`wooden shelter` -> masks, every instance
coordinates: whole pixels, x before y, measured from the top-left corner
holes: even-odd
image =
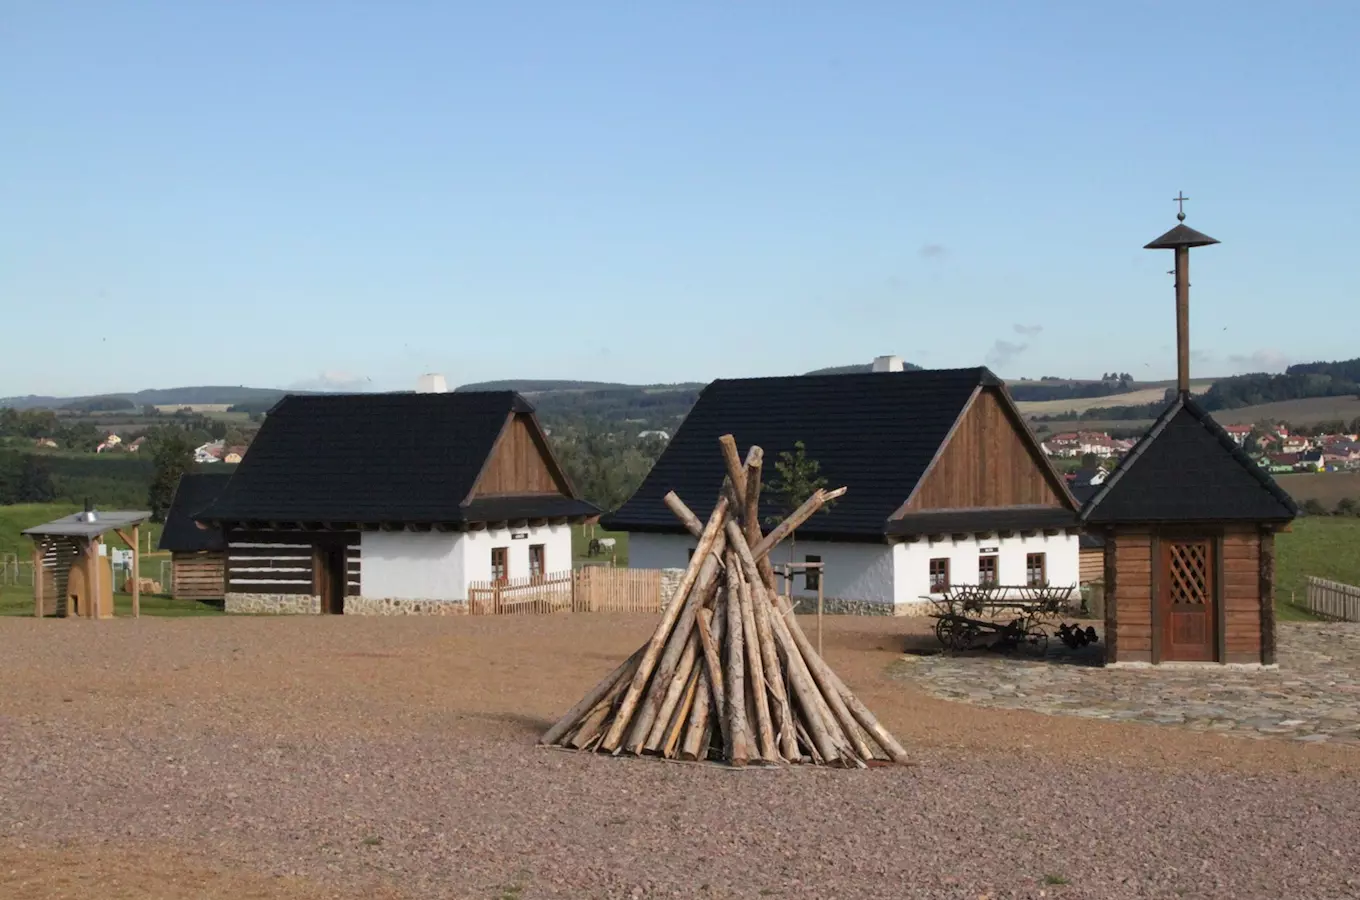
[[[201,472],[182,475],[166,517],[158,548],[171,553],[172,565],[172,596],[178,600],[222,600],[225,592],[224,570],[225,560],[225,543],[221,528],[198,524],[193,518],[217,498],[230,480],[232,473]]]
[[[1262,468],[1255,464],[1189,392],[1188,297],[1188,250],[1218,242],[1181,224],[1146,247],[1175,250],[1178,341],[1178,395],[1083,508],[1081,515],[1090,532],[1104,538],[1106,660],[1110,664],[1184,662],[1274,664],[1275,658],[1274,579],[1274,533],[1286,528],[1298,511],[1295,503]]]
[[[114,614],[113,599],[113,573],[110,559],[100,554],[105,534],[112,531],[132,549],[132,603],[134,616],[140,615],[140,525],[150,518],[151,513],[140,511],[95,511],[87,501],[86,510],[22,531],[34,540],[34,615],[78,616],[89,618],[112,618]]]

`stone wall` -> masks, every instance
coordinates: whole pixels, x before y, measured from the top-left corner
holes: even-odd
[[[932,610],[932,605],[927,601],[908,603],[889,604],[880,602],[826,597],[823,601],[823,613],[829,615],[865,615],[911,617],[925,615]],[[817,602],[815,597],[795,597],[794,609],[798,614],[815,614],[817,610]]]
[[[660,572],[660,592],[661,602],[663,607],[669,602],[678,588],[685,570],[680,568],[662,568]]]
[[[364,597],[346,597],[344,609],[345,615],[367,615],[374,616],[397,615],[462,615],[468,612],[466,601],[458,601]]]
[[[239,593],[227,592],[225,596],[224,608],[227,613],[250,614],[306,614],[317,615],[321,614],[321,597],[317,595],[289,594]]]

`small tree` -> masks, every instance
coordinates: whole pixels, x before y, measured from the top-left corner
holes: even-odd
[[[1319,500],[1315,498],[1308,498],[1301,506],[1301,511],[1307,515],[1314,516],[1327,515],[1327,510]]]
[[[165,429],[157,437],[154,447],[153,460],[154,472],[148,495],[148,505],[154,521],[162,523],[170,506],[181,476],[192,469],[194,447],[188,435],[177,429]]]
[[[1341,516],[1355,517],[1360,509],[1360,504],[1358,504],[1355,498],[1349,497],[1345,497],[1338,501],[1336,505],[1336,515]]]
[[[814,459],[807,457],[804,442],[796,441],[793,451],[782,451],[773,466],[778,476],[768,483],[767,488],[779,512],[777,516],[767,517],[767,522],[774,524],[795,511],[817,491],[827,486],[827,479],[820,475],[820,464]],[[790,560],[794,562],[795,530],[790,535]],[[833,504],[826,503],[819,511],[826,512]]]

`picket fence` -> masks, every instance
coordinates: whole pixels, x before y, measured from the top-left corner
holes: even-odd
[[[1345,584],[1316,577],[1308,576],[1306,583],[1304,605],[1306,609],[1325,618],[1354,622],[1360,622],[1360,587]]]
[[[468,610],[475,615],[552,614],[562,612],[628,612],[659,613],[661,609],[661,571],[653,570],[589,566],[581,569],[498,581],[473,582],[469,587]]]

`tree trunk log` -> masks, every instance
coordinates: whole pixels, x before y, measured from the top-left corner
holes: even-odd
[[[690,686],[690,675],[693,670],[699,651],[699,640],[696,628],[691,628],[678,663],[669,682],[656,715],[654,723],[646,739],[644,749],[651,751],[659,749],[665,741],[677,706],[682,700],[686,691]],[[656,679],[663,678],[663,668],[659,667]]]
[[[750,755],[747,724],[745,714],[745,694],[744,673],[745,667],[743,626],[739,596],[737,566],[729,565],[726,572],[727,586],[726,644],[728,651],[725,676],[726,696],[725,714],[729,740],[725,749],[730,763],[735,766],[743,766],[747,764]]]
[[[727,514],[727,503],[720,497],[701,536],[695,554],[685,572],[677,589],[646,647],[612,724],[602,743],[603,749],[612,753],[618,749],[648,682],[654,671],[667,637],[684,609],[689,593],[693,590],[714,543],[722,532]]]
[[[719,649],[722,621],[713,622],[713,613],[707,609],[701,609],[697,624],[709,681],[713,685],[718,714],[722,714],[725,695],[722,668]]]
[[[678,496],[675,491],[670,491],[663,497],[663,501],[666,505],[681,522],[689,533],[697,538],[701,536],[703,529],[703,524],[698,518]]]
[[[705,609],[701,610],[697,622],[702,640],[703,634],[708,634],[715,651],[710,661],[705,647],[706,668],[701,669],[696,699],[682,745],[681,758],[691,760],[705,758],[711,737],[711,727],[716,716],[718,723],[723,722],[724,699],[721,666],[715,648],[721,645],[725,618],[722,612],[723,602],[721,594],[716,605],[717,614]]]
[[[751,588],[744,578],[738,577],[738,589],[741,607],[746,662],[749,675],[755,723],[755,730],[761,759],[766,762],[777,762],[780,758],[776,744],[769,704],[769,695],[761,645],[756,627]],[[729,566],[740,570],[740,565],[734,552],[729,552]],[[777,669],[771,674],[776,678],[780,675]],[[736,530],[735,523],[728,522]]]
[[[790,607],[782,606],[782,614],[791,636],[797,645],[803,659],[833,714],[837,723],[857,755],[865,759],[873,758],[873,751],[863,740],[853,717],[845,705],[837,685],[837,678],[818,654],[798,623]]]
[[[759,503],[762,487],[763,451],[761,447],[753,445],[749,450],[745,461],[746,473],[746,488],[742,501],[745,512],[743,517],[745,537],[749,548],[758,545],[763,537],[759,513]],[[771,563],[766,555],[757,562],[761,580],[769,590],[775,590],[775,579]]]
[[[665,739],[660,746],[661,755],[666,758],[674,758],[696,700],[699,680],[704,668],[700,665],[692,668],[686,681],[686,685],[680,701],[672,715]]]
[[[751,548],[753,556],[758,560],[765,556],[779,543],[820,509],[824,504],[836,499],[846,493],[847,488],[843,487],[832,491],[818,490],[796,510],[761,540],[757,546]]]
[[[639,648],[565,714],[540,738],[540,744],[554,744],[576,724],[580,718],[594,708],[605,695],[620,682],[631,678],[637,664],[643,653],[643,648]]]
[[[839,731],[834,722],[834,716],[819,693],[817,686],[802,658],[796,643],[790,634],[782,616],[774,615],[771,619],[774,636],[779,645],[796,699],[803,712],[802,722],[824,760],[834,762],[841,759]],[[762,598],[763,602],[769,602],[768,598]]]

